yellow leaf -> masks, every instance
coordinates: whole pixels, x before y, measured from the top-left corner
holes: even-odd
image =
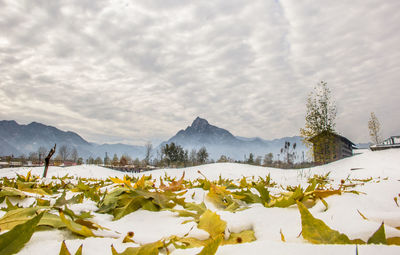
[[[17,225],[21,224],[25,222],[35,216],[39,208],[38,207],[34,207],[32,208],[20,208],[12,210],[8,212],[1,218],[0,219],[0,230],[2,231],[11,229]]]
[[[158,249],[163,247],[164,246],[163,242],[159,241],[156,242],[147,244],[137,247],[129,247],[124,251],[120,253],[117,252],[113,246],[114,245],[111,246],[112,254],[115,255],[155,255],[159,254],[159,250]]]
[[[223,239],[223,235],[218,235],[214,240],[210,242],[205,246],[204,247],[198,255],[214,255],[218,249]]]
[[[59,255],[71,255],[71,254],[68,249],[65,243],[65,241],[63,241],[60,249]],[[80,246],[76,252],[75,255],[82,255],[82,249],[83,245],[80,245]]]
[[[392,237],[387,239],[387,244],[390,245],[400,245],[400,237]]]
[[[256,240],[256,238],[253,230],[245,230],[239,233],[231,233],[229,238],[226,240],[222,240],[222,245],[232,244],[236,244],[252,242]]]
[[[224,233],[226,226],[226,222],[222,220],[221,220],[220,216],[213,212],[209,210],[206,210],[200,217],[199,223],[198,226],[199,229],[202,229],[209,233],[211,238],[213,238],[219,235]]]
[[[95,236],[93,232],[88,228],[85,226],[79,224],[67,219],[62,211],[59,212],[59,213],[61,220],[66,226],[72,232],[82,236],[89,237],[93,237]]]
[[[283,242],[286,242],[285,238],[283,234],[282,229],[280,229],[280,233],[281,239]]]
[[[364,220],[368,220],[367,216],[366,218],[357,208],[357,211]]]
[[[145,175],[141,175],[143,176],[135,183],[134,188],[136,189],[141,188],[139,189],[144,189],[145,187],[145,180],[146,182],[145,177]]]

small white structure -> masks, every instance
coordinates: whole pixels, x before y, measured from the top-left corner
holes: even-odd
[[[400,136],[392,136],[386,139],[380,144],[370,146],[370,149],[373,151],[389,149],[396,148],[400,148]]]

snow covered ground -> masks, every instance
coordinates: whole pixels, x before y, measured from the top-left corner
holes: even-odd
[[[138,174],[129,174],[133,176],[150,175],[156,179],[165,175],[180,178],[185,171],[185,180],[193,180],[205,176],[210,180],[217,180],[220,176],[238,181],[244,176],[250,178],[260,176],[264,178],[270,174],[272,180],[282,187],[302,185],[305,189],[308,185],[307,180],[315,175],[324,175],[328,173],[333,187],[338,187],[342,183],[358,183],[353,189],[361,194],[347,193],[325,197],[328,207],[327,211],[321,200],[309,210],[313,216],[322,220],[331,228],[345,234],[351,239],[359,238],[366,241],[379,227],[384,221],[386,237],[400,237],[400,214],[400,210],[393,198],[399,197],[400,189],[400,148],[385,151],[367,152],[322,166],[307,169],[293,170],[277,169],[230,163],[219,163],[181,169],[164,169]],[[301,237],[301,220],[299,211],[296,205],[285,208],[267,208],[259,204],[251,204],[250,208],[233,213],[216,208],[206,197],[207,191],[197,188],[189,190],[185,196],[188,202],[205,203],[207,207],[221,216],[227,223],[227,229],[235,233],[247,229],[253,229],[258,240],[248,243],[220,246],[216,254],[356,254],[356,245],[313,245]],[[120,252],[132,245],[121,243],[127,232],[134,231],[134,241],[142,244],[153,242],[172,235],[182,236],[189,232],[192,237],[203,239],[208,238],[208,233],[196,227],[194,222],[180,224],[188,218],[177,217],[176,213],[169,211],[152,212],[141,209],[114,221],[112,215],[94,213],[93,221],[113,231],[110,237],[100,238],[92,237],[81,239],[65,230],[55,229],[47,231],[37,231],[19,254],[57,254],[60,249],[61,242],[65,239],[68,249],[73,253],[83,243],[83,254],[111,254],[111,243]],[[124,173],[96,166],[85,165],[64,168],[58,167],[49,167],[48,180],[52,176],[62,177],[66,175],[89,178],[98,178],[117,177],[123,179]],[[358,254],[400,254],[400,246],[390,245],[358,245]],[[16,168],[0,169],[0,177],[12,178],[19,174],[26,175],[30,169],[33,175],[42,175],[43,167],[38,168]],[[96,204],[88,199],[87,203],[70,206],[76,212],[87,210],[97,211]],[[172,254],[197,254],[202,248],[172,250]],[[281,239],[281,231],[285,238],[285,243]],[[6,213],[0,210],[0,217]],[[368,219],[363,218],[359,212]]]

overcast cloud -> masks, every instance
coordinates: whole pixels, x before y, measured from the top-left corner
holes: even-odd
[[[369,142],[367,123],[370,112],[374,111],[381,122],[384,136],[400,135],[399,109],[400,105],[400,0],[343,0],[299,1],[231,0],[195,1],[167,0],[126,1],[84,0],[64,1],[38,0],[0,0],[0,119],[13,119],[25,124],[34,121],[77,132],[91,142],[122,142],[132,144],[144,144],[147,140],[158,141],[167,139],[191,123],[196,116],[206,118],[210,123],[228,129],[235,135],[251,137],[257,136],[268,139],[297,135],[304,123],[306,97],[320,80],[327,81],[338,107],[337,131],[355,142]]]

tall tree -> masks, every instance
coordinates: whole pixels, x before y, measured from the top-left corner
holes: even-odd
[[[47,150],[45,147],[42,146],[38,148],[39,163],[43,162],[41,161],[44,160],[45,156],[46,156]]]
[[[289,141],[285,141],[284,147],[281,150],[281,154],[283,157],[284,162],[289,166],[292,166],[296,157],[297,156],[295,151],[296,147],[296,143],[293,143],[291,148],[291,144]]]
[[[124,166],[128,164],[128,160],[126,156],[124,155],[122,155],[120,159],[119,164],[120,166]]]
[[[167,144],[162,148],[162,152],[165,156],[165,158],[164,158],[166,161],[168,166],[170,166],[172,162],[173,163],[177,164],[180,163],[184,163],[187,156],[184,150],[180,145],[176,145],[176,144],[172,142],[171,144]]]
[[[305,120],[305,127],[300,129],[300,132],[303,137],[310,138],[325,131],[334,132],[335,126],[335,121],[337,110],[335,104],[331,98],[331,93],[328,87],[326,82],[322,81],[314,88],[314,91],[309,94],[306,105],[307,109]]]
[[[62,161],[66,161],[69,157],[71,153],[69,147],[65,145],[63,145],[59,148],[58,152],[58,156],[59,155]]]
[[[374,112],[371,112],[370,116],[370,120],[368,122],[369,133],[372,141],[373,143],[378,144],[381,142],[381,138],[380,133],[381,126],[379,121]]]
[[[28,158],[30,161],[35,162],[38,160],[38,154],[34,152],[30,152]]]
[[[263,161],[263,165],[266,166],[271,166],[273,162],[273,153],[267,153],[269,154],[265,154]]]
[[[153,148],[152,143],[149,142],[145,144],[145,156],[144,161],[146,165],[146,167],[149,163],[152,156],[152,152]]]
[[[71,154],[71,160],[76,163],[77,162],[79,157],[78,152],[76,147],[73,147]]]
[[[94,161],[95,164],[98,165],[102,165],[103,163],[103,159],[102,161],[101,157],[97,157]]]
[[[197,163],[197,153],[196,149],[192,149],[189,155],[189,160],[192,166],[196,165]]]
[[[117,155],[118,154],[114,154],[112,161],[112,165],[114,166],[118,166],[119,164],[119,159]]]
[[[206,162],[207,160],[209,155],[205,147],[203,147],[205,146],[201,147],[197,153],[197,161],[201,164],[207,163]]]
[[[318,151],[318,155],[322,162],[326,162],[334,157],[335,149],[334,137],[332,135],[335,131],[335,121],[337,110],[334,102],[331,97],[331,93],[325,81],[321,81],[308,96],[306,107],[307,107],[307,111],[305,119],[305,127],[300,129],[300,133],[303,138],[303,142],[309,147],[312,154]],[[314,141],[314,149],[313,145],[310,141],[311,138],[316,138],[318,134],[318,141]]]
[[[250,152],[249,157],[246,162],[248,164],[254,164],[254,155],[255,154],[251,153]]]

